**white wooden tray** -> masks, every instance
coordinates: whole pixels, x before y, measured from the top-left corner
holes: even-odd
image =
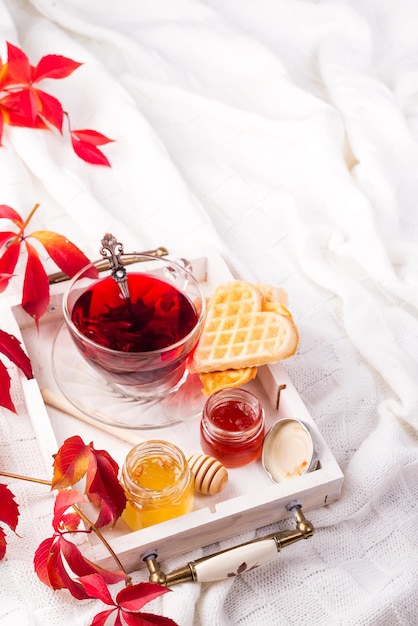
[[[288,505],[296,500],[301,504],[304,512],[333,502],[340,496],[343,475],[319,431],[282,365],[278,365],[259,368],[258,377],[245,386],[258,396],[265,409],[267,430],[279,417],[297,418],[308,424],[318,445],[319,465],[315,471],[279,484],[273,484],[262,468],[261,461],[254,462],[247,466],[229,470],[229,480],[225,489],[216,496],[196,495],[194,510],[188,514],[135,532],[131,531],[121,522],[106,536],[128,572],[143,566],[141,555],[151,549],[157,550],[159,560],[185,553],[191,550],[289,517]],[[39,331],[17,301],[3,299],[0,305],[2,328],[21,339],[33,365],[36,379],[28,381],[23,375],[19,376],[29,414],[47,466],[51,470],[52,456],[66,438],[78,434],[87,442],[93,441],[95,449],[106,449],[121,466],[132,444],[105,432],[94,425],[85,424],[75,418],[44,405],[40,389],[47,387],[55,391],[59,389],[52,373],[51,358],[54,340],[63,322],[61,302],[66,283],[51,285],[51,297],[49,309],[41,321]],[[163,429],[139,431],[140,437],[166,439],[180,446],[187,456],[199,451],[199,418],[195,417]],[[208,256],[192,259],[193,272],[208,295],[217,284],[232,279],[228,267],[219,255],[212,253]],[[89,534],[84,548],[89,558],[106,567],[114,567],[113,561],[101,544]],[[279,405],[277,410],[278,389],[282,387]]]

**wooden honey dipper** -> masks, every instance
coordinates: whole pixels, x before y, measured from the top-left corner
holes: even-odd
[[[226,486],[228,479],[228,474],[227,470],[223,464],[215,458],[204,454],[193,454],[188,459],[188,463],[195,479],[195,491],[207,495],[213,495],[219,493]]]

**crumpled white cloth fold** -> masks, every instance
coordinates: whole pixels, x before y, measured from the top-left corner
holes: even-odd
[[[182,585],[146,607],[176,620],[180,626],[305,626],[399,626],[416,623],[418,607],[418,556],[416,547],[418,446],[418,324],[418,215],[415,206],[418,195],[418,40],[416,36],[418,6],[414,0],[301,0],[122,0],[116,3],[109,0],[0,0],[0,50],[4,56],[6,39],[22,47],[34,64],[46,53],[63,54],[84,63],[70,78],[47,85],[64,103],[74,128],[93,128],[117,140],[104,148],[112,169],[88,166],[73,155],[67,134],[6,127],[0,155],[0,201],[26,214],[37,201],[41,203],[32,225],[64,233],[92,256],[104,231],[114,231],[128,248],[143,249],[165,244],[170,249],[217,247],[238,276],[284,286],[301,335],[298,353],[284,364],[345,475],[342,495],[336,503],[308,513],[317,530],[312,540],[289,547],[272,562],[243,576],[209,585]],[[10,537],[7,560],[1,563],[0,624],[87,624],[103,606],[100,602],[77,602],[65,593],[51,593],[30,573],[34,547],[51,531],[46,502],[37,502],[38,490],[12,482],[21,497],[25,540]],[[22,404],[16,427],[10,429],[11,416],[1,412],[0,467],[30,470],[35,442]],[[245,539],[281,529],[284,522],[249,532]],[[40,540],[29,541],[34,518]],[[24,445],[19,429],[27,433]]]

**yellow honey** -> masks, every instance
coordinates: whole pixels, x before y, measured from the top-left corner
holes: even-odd
[[[187,513],[192,510],[194,493],[194,483],[193,476],[183,453],[178,447],[168,442],[157,440],[150,440],[134,447],[127,455],[122,471],[122,481],[128,500],[125,510],[122,516],[125,521],[132,530],[137,530]]]

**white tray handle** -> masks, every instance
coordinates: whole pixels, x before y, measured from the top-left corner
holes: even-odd
[[[240,546],[218,554],[200,563],[195,564],[194,569],[196,582],[211,582],[224,579],[235,576],[253,569],[262,565],[273,559],[277,553],[277,544],[274,538],[271,538]]]

